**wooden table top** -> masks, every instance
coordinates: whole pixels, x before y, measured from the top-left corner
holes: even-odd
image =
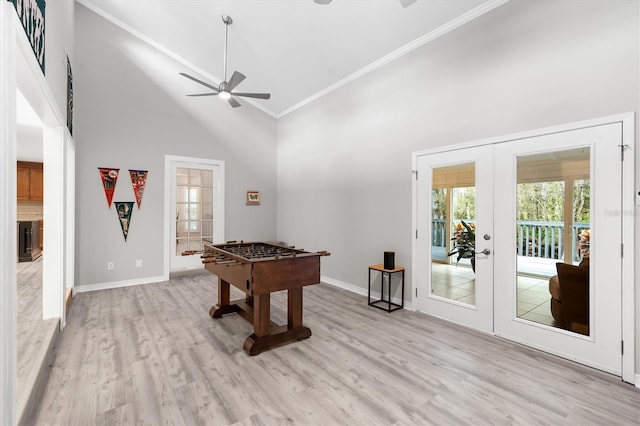
[[[403,271],[405,268],[401,266],[397,266],[396,268],[392,269],[386,269],[384,268],[384,264],[378,264],[374,265],[370,265],[369,268],[372,269],[384,272],[392,272],[390,273]]]

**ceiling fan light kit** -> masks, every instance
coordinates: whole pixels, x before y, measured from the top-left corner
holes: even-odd
[[[212,96],[217,96],[228,101],[230,105],[234,108],[242,106],[233,96],[263,99],[270,99],[270,93],[246,93],[234,92],[233,89],[241,83],[246,77],[236,70],[227,82],[227,52],[228,26],[233,23],[231,16],[223,15],[222,20],[225,25],[224,65],[224,79],[217,87],[205,82],[185,73],[179,73],[179,74],[212,90],[213,92],[186,95],[191,97]]]

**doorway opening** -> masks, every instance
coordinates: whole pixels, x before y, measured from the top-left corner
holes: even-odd
[[[167,196],[166,215],[168,233],[165,243],[168,256],[166,275],[171,271],[202,268],[200,256],[206,244],[210,244],[224,242],[224,161],[166,155],[165,160],[165,183]]]

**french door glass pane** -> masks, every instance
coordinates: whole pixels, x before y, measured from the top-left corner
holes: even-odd
[[[184,186],[188,185],[188,181],[189,169],[185,168],[177,168],[176,171],[176,185],[180,186]]]
[[[212,241],[213,235],[213,221],[211,220],[204,220],[202,223],[202,238],[208,241]]]
[[[211,170],[202,170],[202,186],[205,187],[212,187],[213,185],[213,171]]]
[[[451,166],[433,168],[432,185],[432,262],[431,291],[432,295],[471,305],[475,305],[475,234],[475,163],[467,163]]]
[[[202,240],[200,239],[191,239],[190,237],[189,242],[189,250],[201,251],[202,249]]]
[[[188,201],[188,186],[177,186],[176,193],[176,199],[177,203],[183,203]]]
[[[189,232],[187,224],[189,223],[185,221],[177,221],[177,238],[184,238],[188,236],[188,232]]]
[[[211,187],[207,188],[205,189],[207,190],[203,190],[202,195],[202,200],[200,200],[204,203],[212,203],[213,201],[213,188],[209,188]]]
[[[590,288],[589,271],[590,211],[590,148],[584,147],[517,157],[517,195],[516,206],[517,276],[515,280],[517,287],[517,314],[519,318],[588,335],[589,331],[589,300]]]
[[[198,186],[190,186],[189,189],[189,202],[201,202],[201,196],[202,188]]]
[[[201,177],[202,173],[200,169],[190,169],[189,172],[189,180],[190,186],[198,186],[196,187],[202,186],[202,182]]]
[[[177,204],[176,209],[177,220],[184,220],[188,218],[188,211],[187,204]]]
[[[191,203],[189,205],[189,220],[196,221],[200,220],[201,218],[200,214],[201,208],[201,204]]]
[[[213,219],[213,204],[211,203],[203,203],[202,206],[202,218],[205,219]]]

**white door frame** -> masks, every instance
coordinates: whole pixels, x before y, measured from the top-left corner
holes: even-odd
[[[36,60],[29,42],[12,3],[0,0],[0,171],[0,203],[3,207],[0,211],[0,291],[0,362],[0,424],[16,424],[16,368],[17,364],[16,305],[17,301],[16,280],[17,233],[16,228],[16,163],[17,159],[16,130],[16,88],[19,87],[43,122],[44,143],[51,144],[50,154],[44,153],[44,160],[51,164],[45,165],[45,199],[44,203],[45,219],[50,220],[44,241],[45,251],[43,293],[43,318],[60,318],[60,328],[64,326],[65,315],[64,292],[64,282],[65,272],[73,271],[73,250],[74,240],[65,240],[67,227],[74,224],[64,220],[65,204],[61,196],[66,188],[64,170],[71,166],[65,161],[65,136],[70,137],[66,128],[66,121],[58,108],[51,90]],[[66,208],[72,208],[68,202]],[[55,249],[60,251],[54,255]]]
[[[16,259],[17,255],[16,240],[16,176],[15,165],[17,160],[16,135],[16,33],[12,13],[13,5],[6,1],[0,1],[0,206],[0,250],[0,420],[0,424],[16,424],[16,410],[17,334],[16,306],[17,302],[16,273]]]
[[[165,187],[164,221],[165,225],[164,246],[164,256],[163,279],[168,281],[171,270],[171,256],[172,239],[175,239],[175,207],[176,203],[175,196],[175,177],[173,172],[175,163],[191,163],[195,166],[199,164],[204,164],[218,167],[219,173],[219,177],[214,192],[214,207],[219,207],[218,218],[214,225],[214,234],[218,240],[217,242],[224,242],[225,236],[224,232],[225,228],[225,209],[224,205],[225,195],[224,191],[225,185],[225,162],[220,160],[215,160],[200,158],[171,155],[165,155],[165,165],[164,169]]]
[[[622,379],[629,383],[635,384],[635,343],[636,332],[635,315],[636,311],[635,288],[635,205],[634,181],[635,149],[635,119],[633,112],[615,115],[512,134],[463,143],[453,146],[447,146],[414,152],[412,156],[412,169],[415,173],[417,169],[418,157],[425,155],[458,149],[507,142],[555,133],[614,123],[622,123],[622,143],[627,149],[625,159],[622,166],[622,226],[625,231],[622,236],[624,248],[624,256],[622,260],[622,310],[621,314],[623,342],[626,342],[622,356]],[[412,232],[414,236],[412,240],[412,263],[414,271],[418,268],[421,260],[417,255],[417,246],[418,242],[415,232],[418,223],[417,206],[417,184],[415,179],[412,183]],[[415,311],[417,301],[416,292],[419,285],[415,272],[412,277],[411,305]]]

